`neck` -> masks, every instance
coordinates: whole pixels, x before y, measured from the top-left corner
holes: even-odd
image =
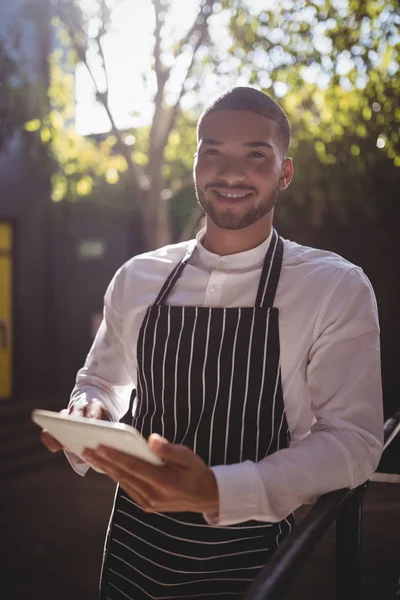
[[[205,235],[202,241],[203,246],[209,251],[220,256],[232,255],[250,250],[258,246],[268,238],[272,230],[273,210],[270,213],[252,225],[246,228],[238,230],[234,230],[222,229],[216,226],[214,222],[207,216],[206,221],[206,230]]]

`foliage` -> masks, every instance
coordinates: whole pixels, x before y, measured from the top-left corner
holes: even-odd
[[[255,15],[249,0],[235,0],[227,3],[232,13],[230,24],[232,43],[229,51],[232,56],[240,57],[239,71],[251,69],[253,83],[273,91],[285,108],[293,125],[296,143],[303,139],[316,140],[318,157],[325,164],[335,160],[335,155],[326,151],[325,145],[329,143],[332,151],[336,142],[346,135],[364,138],[371,127],[378,123],[377,134],[384,143],[384,152],[400,167],[399,129],[400,125],[400,80],[399,76],[400,42],[398,4],[396,0],[350,0],[341,2],[324,0],[304,1],[287,0]],[[355,145],[352,152],[358,152]]]
[[[50,56],[50,79],[49,96],[51,111],[41,120],[35,119],[26,123],[25,129],[29,131],[40,131],[42,142],[49,142],[54,156],[59,166],[52,176],[52,199],[57,202],[63,200],[76,201],[80,198],[90,196],[103,204],[107,203],[135,207],[132,201],[127,174],[127,163],[118,150],[118,141],[115,135],[108,133],[97,135],[81,136],[76,133],[73,117],[74,97],[74,77],[63,68],[63,52],[59,49]],[[195,119],[186,113],[180,113],[177,118],[176,126],[169,137],[164,156],[163,173],[167,190],[171,190],[171,194],[176,192],[191,179],[191,171],[196,140],[195,127]],[[137,166],[142,168],[148,165],[149,127],[142,127],[121,132],[124,140],[135,140],[131,155]]]
[[[27,123],[26,130],[39,131],[42,141],[50,144],[54,155],[59,163],[59,169],[52,176],[53,200],[72,199],[91,194],[99,188],[104,190],[104,181],[115,186],[124,175],[130,186],[122,185],[131,204],[142,218],[147,245],[151,247],[171,240],[171,229],[169,221],[169,200],[184,183],[188,173],[189,160],[185,152],[196,138],[189,123],[193,118],[180,112],[180,103],[199,50],[208,38],[208,20],[213,11],[215,0],[201,0],[194,21],[184,36],[172,45],[165,39],[165,18],[170,3],[164,0],[152,0],[155,22],[154,30],[153,79],[150,85],[153,90],[154,115],[150,127],[126,131],[118,128],[109,103],[109,78],[103,42],[110,28],[111,3],[101,0],[91,4],[92,14],[83,13],[77,0],[52,0],[55,11],[53,23],[64,51],[58,50],[52,57],[50,70],[52,84],[49,91],[51,110],[45,118]],[[72,79],[65,67],[67,62],[84,64],[92,80],[97,99],[107,114],[111,127],[111,134],[83,139],[78,137],[69,118],[68,111],[73,104]],[[174,73],[172,57],[179,61],[184,55],[187,63],[179,66],[183,76],[175,99],[171,100],[167,85]],[[101,84],[94,72],[91,59],[94,50],[103,74]]]
[[[303,209],[315,226],[321,225],[324,215],[334,213],[342,219],[354,208],[372,214],[377,193],[374,178],[382,165],[392,180],[398,178],[400,162],[400,144],[399,18],[396,0],[285,0],[280,3],[264,2],[262,10],[250,0],[199,0],[198,12],[192,25],[182,38],[170,40],[166,17],[173,0],[152,0],[154,12],[153,62],[152,71],[142,77],[154,105],[153,121],[149,126],[122,130],[117,127],[109,102],[110,88],[103,42],[110,28],[110,16],[118,0],[91,2],[92,13],[82,13],[78,0],[54,0],[55,16],[53,22],[62,43],[51,59],[50,113],[40,120],[28,123],[27,128],[39,130],[42,141],[50,144],[59,166],[52,179],[54,200],[73,199],[89,195],[114,204],[129,204],[143,220],[149,247],[170,241],[182,226],[194,204],[192,193],[185,191],[190,182],[195,141],[195,122],[201,108],[213,95],[235,83],[256,85],[274,97],[286,111],[292,124],[293,140],[291,150],[296,165],[296,176],[288,196],[293,215]],[[84,64],[92,79],[96,97],[110,119],[110,133],[83,138],[76,134],[73,121],[74,66],[78,62]],[[180,87],[172,100],[167,84],[176,74],[174,68],[180,59],[186,60]],[[95,54],[103,77],[95,76],[92,65]],[[281,215],[289,220],[288,209],[283,208]]]

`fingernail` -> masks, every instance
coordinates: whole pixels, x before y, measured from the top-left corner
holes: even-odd
[[[149,439],[149,447],[155,450],[162,450],[162,448],[166,447],[169,443],[166,439],[157,434],[152,434]]]
[[[152,433],[150,437],[158,443],[167,444],[168,444],[168,440],[167,440],[163,437],[160,435],[156,433]]]

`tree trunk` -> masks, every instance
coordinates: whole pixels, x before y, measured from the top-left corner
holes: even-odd
[[[163,191],[166,187],[166,183],[162,174],[162,169],[164,157],[163,149],[155,148],[150,154],[150,159],[148,167],[148,178],[150,182],[150,186],[146,193],[146,198],[140,203],[139,207],[145,223],[145,243],[148,250],[164,246],[172,243],[172,231],[169,210],[169,200],[163,197]]]
[[[143,250],[146,251],[152,250],[172,243],[173,239],[169,211],[169,200],[164,200],[161,196],[162,186],[158,185],[154,182],[150,189],[141,193],[137,203],[142,221],[143,231]]]

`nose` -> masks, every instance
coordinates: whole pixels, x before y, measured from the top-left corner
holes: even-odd
[[[225,181],[231,186],[238,183],[242,183],[246,178],[247,175],[244,163],[241,159],[230,157],[226,157],[219,163],[218,176],[220,179]]]

